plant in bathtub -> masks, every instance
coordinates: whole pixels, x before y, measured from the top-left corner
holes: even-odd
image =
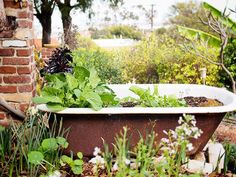
[[[59,111],[64,109],[68,107],[79,107],[77,108],[85,107],[89,107],[99,111],[102,107],[106,107],[112,105],[117,105],[118,101],[115,98],[116,95],[114,93],[110,88],[103,84],[98,76],[96,71],[94,68],[90,69],[85,68],[80,66],[75,66],[72,73],[60,73],[47,75],[45,78],[47,82],[45,87],[44,85],[42,91],[41,96],[33,98],[33,102],[39,104],[47,104],[48,108],[54,111]]]
[[[132,86],[128,89],[131,91],[136,94],[139,98],[127,97],[121,100],[121,104],[126,107],[128,107],[134,105],[140,106],[143,107],[183,107],[187,106],[187,105],[184,99],[179,99],[174,95],[168,95],[160,96],[158,90],[158,86],[156,85],[154,85],[154,90],[152,94],[150,88],[147,89],[141,88],[137,86]]]

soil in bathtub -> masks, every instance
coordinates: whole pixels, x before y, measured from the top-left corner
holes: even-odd
[[[154,85],[154,89],[152,93],[150,89],[151,88],[146,89],[135,86],[131,86],[129,90],[133,92],[137,97],[138,98],[131,97],[127,97],[123,98],[120,102],[121,106],[126,107],[133,107],[137,106],[146,107],[201,107],[216,106],[220,106],[224,105],[218,100],[204,97],[195,97],[189,96],[182,99],[177,98],[175,95],[168,95],[160,96],[158,92],[158,87]]]

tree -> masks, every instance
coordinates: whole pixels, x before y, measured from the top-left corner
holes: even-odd
[[[191,0],[188,3],[182,2],[177,3],[171,6],[171,14],[167,22],[167,24],[176,25],[193,28],[194,29],[198,29],[204,31],[208,33],[215,34],[208,26],[203,24],[200,19],[207,20],[207,18],[205,15],[205,11],[201,4],[195,2]]]
[[[59,0],[55,0],[61,13],[62,23],[63,24],[64,40],[65,44],[67,44],[67,36],[70,32],[72,24],[72,18],[70,14],[73,9],[79,9],[83,11],[81,12],[84,12],[92,6],[93,0],[77,0],[76,3],[73,4],[72,2],[74,1],[70,0],[63,0],[65,1]],[[119,2],[122,2],[122,0],[106,0],[109,1],[111,4],[118,5]]]
[[[39,21],[42,27],[42,45],[51,43],[51,27],[52,19],[51,21],[52,14],[54,10],[55,6],[56,5],[54,0],[34,0],[34,7],[36,12],[37,13],[33,15],[35,15]]]
[[[225,10],[223,13],[214,7],[209,4],[205,2],[204,1],[203,6],[208,12],[207,19],[207,21],[201,20],[203,24],[209,26],[217,35],[217,37],[199,30],[188,28],[183,27],[179,27],[180,32],[189,38],[193,38],[189,40],[191,40],[194,38],[200,40],[200,42],[204,42],[205,46],[211,45],[219,48],[219,54],[218,59],[216,62],[214,59],[207,57],[207,52],[203,53],[197,49],[194,43],[195,42],[192,42],[190,47],[185,45],[185,49],[189,52],[193,49],[195,50],[195,54],[207,61],[211,63],[219,66],[227,75],[231,82],[231,87],[233,92],[236,93],[236,81],[234,77],[233,70],[226,64],[227,60],[227,57],[225,57],[225,49],[227,49],[227,45],[229,44],[229,40],[231,40],[236,32],[236,23],[225,14]]]

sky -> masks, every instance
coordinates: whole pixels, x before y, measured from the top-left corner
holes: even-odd
[[[138,26],[142,28],[148,28],[150,25],[145,18],[143,13],[141,14],[135,10],[138,4],[142,4],[147,10],[151,9],[151,4],[153,4],[155,12],[154,25],[155,28],[163,26],[163,25],[170,14],[170,6],[178,2],[187,2],[190,0],[124,0],[125,4],[122,6],[128,10],[133,10],[137,15],[139,14],[139,19],[134,23]],[[101,20],[107,15],[113,14],[106,4],[102,3],[101,0],[94,0],[95,2],[93,8],[97,15],[91,19],[88,18],[88,14],[81,13],[77,10],[72,12],[72,23],[78,26],[80,30],[85,30],[92,26],[101,28],[107,24]],[[222,11],[226,7],[233,9],[236,9],[236,0],[204,0]],[[60,13],[57,8],[53,13],[52,20],[52,37],[58,37],[58,33],[62,31],[62,24],[60,18]],[[35,34],[37,37],[41,37],[41,27],[37,19],[35,18],[34,22],[34,26],[36,30]],[[121,24],[121,22],[126,24],[131,22],[126,21],[126,22],[119,19],[116,21]],[[231,13],[231,18],[236,19],[236,15]],[[201,2],[201,0],[196,0],[197,2]]]

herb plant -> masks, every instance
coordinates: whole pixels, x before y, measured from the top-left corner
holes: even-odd
[[[48,75],[44,78],[48,81],[47,82],[46,86],[42,89],[41,96],[33,98],[33,102],[39,104],[47,104],[47,107],[54,111],[59,111],[64,109],[67,107],[80,107],[78,108],[89,107],[95,110],[99,110],[103,107],[119,104],[115,97],[117,97],[112,90],[104,84],[103,84],[98,76],[96,71],[94,68],[88,69],[84,67],[75,65],[72,73],[60,73]]]
[[[136,94],[139,98],[137,99],[131,97],[125,98],[122,100],[125,101],[130,100],[134,102],[136,104],[138,103],[139,106],[146,107],[182,107],[186,106],[186,102],[182,99],[179,99],[174,96],[175,95],[166,96],[168,95],[160,96],[159,94],[157,85],[154,85],[154,91],[152,94],[150,88],[146,89],[141,88],[137,86],[131,86],[129,90]]]
[[[50,57],[46,67],[45,66],[44,72],[47,73],[53,74],[54,73],[68,72],[72,72],[72,68],[70,64],[72,61],[71,51],[67,48],[58,48],[52,53],[54,54]]]

